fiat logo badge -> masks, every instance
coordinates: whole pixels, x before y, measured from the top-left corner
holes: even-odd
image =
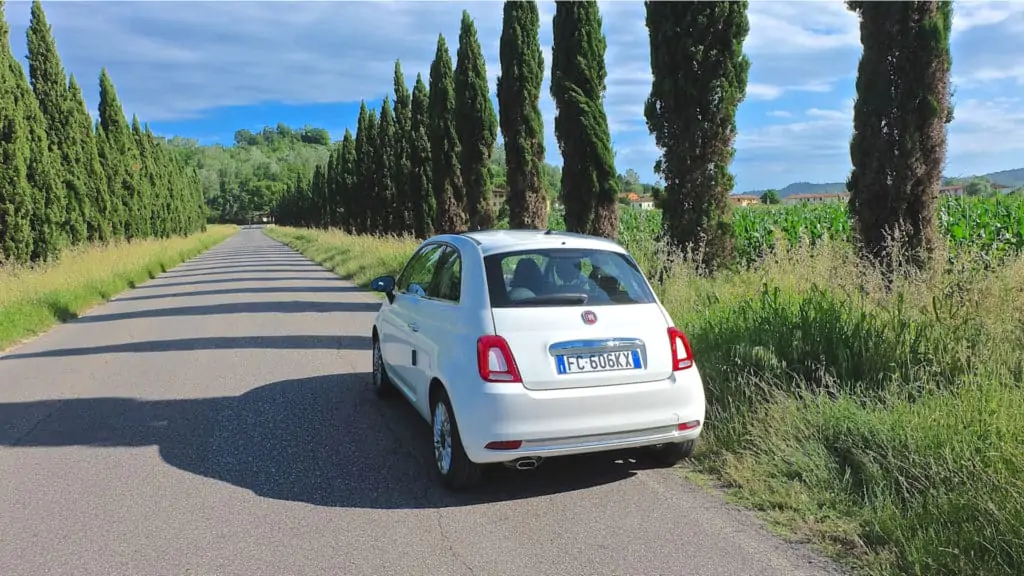
[[[589,310],[582,312],[582,319],[584,323],[588,325],[594,325],[597,321],[597,317],[595,312]]]

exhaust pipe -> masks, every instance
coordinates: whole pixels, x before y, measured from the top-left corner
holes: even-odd
[[[529,470],[536,469],[540,463],[540,459],[531,457],[526,457],[514,461],[515,468],[518,470]]]

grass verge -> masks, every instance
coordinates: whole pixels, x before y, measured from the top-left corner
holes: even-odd
[[[811,542],[864,575],[1024,575],[1024,382],[1024,257],[988,270],[961,253],[944,268],[922,275],[908,275],[889,287],[871,270],[861,265],[846,243],[778,250],[751,268],[703,278],[685,264],[667,261],[651,240],[635,248],[626,240],[631,251],[654,255],[640,264],[665,272],[657,291],[665,306],[691,338],[708,394],[708,425],[690,473],[702,474],[727,488],[730,498],[756,510],[777,530]],[[267,233],[362,285],[378,274],[396,273],[416,246],[417,241],[350,236],[339,232],[277,228]]]
[[[212,225],[204,232],[190,236],[117,243],[105,246],[85,246],[67,250],[57,262],[33,268],[0,268],[0,352],[29,337],[40,334],[55,324],[70,320],[92,307],[107,300],[126,289],[131,288],[210,248],[233,234],[238,227],[230,225]]]

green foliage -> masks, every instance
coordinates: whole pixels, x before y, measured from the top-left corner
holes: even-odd
[[[558,109],[555,119],[555,132],[563,157],[561,187],[567,227],[572,231],[613,238],[618,234],[618,198],[619,190],[608,122],[603,103],[606,76],[605,59],[606,42],[602,32],[602,22],[597,1],[557,1],[553,30],[551,94]]]
[[[24,116],[18,106],[17,90],[13,75],[15,71],[10,61],[13,57],[8,50],[0,55],[0,160],[4,169],[0,173],[0,262],[27,263],[33,255],[35,237],[32,227],[32,219],[38,207],[37,194],[29,182],[27,168],[30,151],[27,129]],[[0,39],[5,47],[9,46],[9,28],[5,19],[0,17]]]
[[[509,219],[512,228],[545,228],[548,218],[548,199],[545,192],[542,170],[545,155],[543,125],[539,103],[544,70],[544,61],[539,40],[539,11],[535,1],[507,0],[504,5],[502,31],[499,48],[501,69],[497,84],[497,98],[499,105],[499,120],[506,154]]]
[[[872,2],[850,1],[847,6],[859,15],[863,51],[858,68],[857,99],[854,108],[854,131],[850,146],[853,167],[847,185],[851,193],[849,207],[855,221],[859,243],[866,258],[892,266],[895,262],[912,262],[920,268],[938,245],[934,208],[946,155],[946,124],[952,120],[949,39],[952,21],[952,2]],[[894,236],[902,240],[892,244]]]
[[[343,228],[350,229],[353,225],[353,200],[355,195],[357,162],[355,139],[350,130],[346,129],[340,148],[337,181],[338,179],[337,201],[340,212],[340,223]]]
[[[774,205],[780,204],[782,201],[776,189],[770,189],[763,192],[760,196],[760,200],[763,204]]]
[[[393,165],[396,136],[395,121],[389,99],[385,97],[382,106],[377,127],[373,161],[374,173],[374,187],[370,196],[371,216],[371,231],[377,234],[389,232],[395,205],[395,194]]]
[[[487,229],[493,225],[494,216],[491,204],[491,177],[490,162],[497,133],[497,118],[492,104],[488,85],[485,60],[477,36],[476,28],[468,12],[464,10],[462,14],[457,61],[454,81],[456,129],[460,145],[459,167],[465,190],[465,205],[470,229]]]
[[[62,234],[66,235],[71,244],[79,244],[87,239],[87,220],[92,221],[94,239],[96,235],[95,220],[91,215],[89,186],[84,180],[85,174],[76,160],[80,153],[80,144],[74,136],[71,125],[71,118],[73,102],[68,90],[68,79],[60,60],[56,46],[39,0],[33,0],[30,23],[27,33],[29,76],[33,92],[39,105],[49,145],[53,169],[61,180],[62,189],[56,192],[66,203],[64,210],[64,220],[61,224]]]
[[[410,155],[410,142],[412,134],[412,98],[410,90],[406,84],[400,61],[396,60],[393,80],[395,95],[394,105],[395,129],[393,148],[393,166],[392,179],[395,195],[389,230],[410,230],[413,224],[413,214],[417,207],[410,203],[409,191],[412,174]]]
[[[743,43],[748,33],[747,2],[648,2],[646,6],[651,52],[652,88],[644,110],[648,126],[663,154],[654,167],[665,181],[665,223],[674,241],[684,250],[699,253],[702,266],[709,271],[730,261],[732,256],[730,207],[727,197],[734,185],[729,166],[733,158],[736,129],[735,113],[745,96],[749,61],[743,53]]]
[[[418,73],[412,95],[412,103],[410,149],[410,161],[411,173],[409,195],[411,205],[415,207],[414,213],[413,232],[418,238],[426,238],[433,235],[436,216],[436,203],[434,199],[431,161],[430,120],[430,106],[428,89],[422,78]]]
[[[27,178],[30,186],[35,192],[35,207],[30,218],[33,235],[32,261],[45,261],[57,258],[68,242],[65,224],[67,217],[67,203],[64,189],[58,173],[47,137],[45,122],[37,100],[21,65],[11,53],[8,39],[5,34],[2,59],[6,62],[13,85],[12,93],[16,107],[24,119],[28,149],[28,156],[26,160]]]
[[[465,200],[465,191],[459,166],[460,148],[455,118],[456,98],[451,58],[443,35],[439,34],[435,57],[431,66],[429,82],[429,117],[432,187],[437,209],[435,228],[438,233],[459,233],[468,230],[468,220],[464,210]]]

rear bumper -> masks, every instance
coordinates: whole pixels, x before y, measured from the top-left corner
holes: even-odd
[[[480,382],[475,394],[455,401],[456,416],[464,449],[471,460],[478,463],[500,463],[526,457],[552,457],[649,446],[671,442],[681,442],[697,438],[701,433],[705,416],[705,395],[698,369],[695,367],[675,374],[666,380],[644,383],[558,390],[531,391],[518,384],[495,384]],[[514,450],[494,450],[486,448],[486,444],[498,441],[522,441],[521,447]],[[677,425],[694,421],[701,422],[695,428],[679,431]]]

